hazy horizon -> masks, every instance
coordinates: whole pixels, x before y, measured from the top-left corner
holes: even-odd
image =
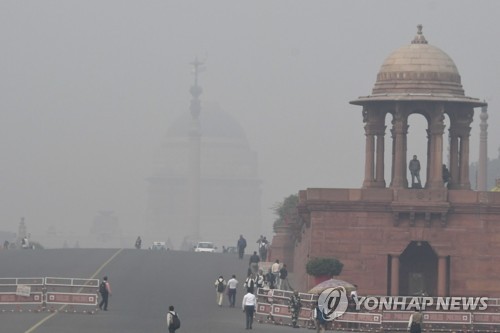
[[[365,141],[361,107],[348,104],[359,96],[369,95],[383,61],[392,51],[411,42],[420,23],[427,41],[446,52],[457,65],[466,95],[484,100],[489,104],[488,153],[490,160],[499,157],[500,133],[493,128],[499,123],[500,48],[495,45],[498,35],[497,20],[500,2],[494,1],[343,1],[135,1],[5,1],[0,3],[0,38],[3,48],[0,58],[0,149],[2,156],[0,198],[0,231],[16,232],[22,216],[35,240],[52,226],[61,234],[60,245],[66,236],[88,233],[96,216],[102,211],[114,211],[126,238],[141,234],[147,211],[147,178],[153,173],[155,156],[173,122],[189,110],[189,89],[193,82],[190,64],[196,57],[205,63],[205,70],[200,76],[202,111],[204,103],[215,103],[237,120],[244,130],[251,149],[257,152],[262,193],[263,235],[272,236],[273,204],[303,189],[314,187],[359,188],[363,182]],[[424,128],[416,125],[417,137],[410,133],[408,154],[425,155]],[[479,109],[476,109],[471,134],[470,162],[478,161]]]

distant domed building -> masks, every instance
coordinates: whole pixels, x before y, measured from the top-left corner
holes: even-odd
[[[201,240],[214,241],[219,248],[223,246],[234,246],[240,234],[244,235],[248,241],[256,240],[260,234],[262,221],[261,210],[261,182],[259,178],[257,153],[250,148],[244,130],[234,118],[214,105],[205,106],[199,116],[200,144],[200,234]],[[190,156],[189,137],[193,120],[187,113],[174,121],[168,130],[154,173],[148,180],[148,205],[152,230],[158,239],[170,239],[176,248],[182,247],[184,238],[190,237],[190,192],[189,188]]]

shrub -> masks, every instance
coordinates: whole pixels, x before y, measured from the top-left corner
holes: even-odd
[[[324,276],[326,275],[331,276],[335,276],[340,275],[343,268],[343,264],[339,260],[335,258],[313,258],[308,261],[306,265],[306,271],[309,275],[316,276]]]

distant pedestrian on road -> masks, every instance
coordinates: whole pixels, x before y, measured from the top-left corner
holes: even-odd
[[[237,242],[237,246],[238,250],[239,258],[242,259],[244,255],[245,249],[247,245],[246,239],[242,236],[244,235],[240,235],[240,237]]]
[[[177,313],[174,310],[174,306],[170,305],[169,308],[169,312],[168,312],[166,317],[167,325],[169,332],[170,333],[175,333],[176,330],[180,328],[180,320]]]
[[[108,299],[110,295],[111,297],[111,289],[110,284],[108,281],[108,277],[104,276],[99,286],[99,292],[101,296],[101,301],[99,304],[99,309],[106,311],[107,311],[108,305]]]
[[[249,266],[251,270],[252,274],[257,274],[259,267],[260,258],[256,251],[254,251],[252,256],[250,256],[249,262]]]
[[[223,277],[222,275],[215,281],[216,297],[216,301],[219,307],[222,307],[224,292],[226,288],[226,282]]]
[[[237,290],[238,280],[237,280],[235,275],[232,275],[232,277],[227,283],[227,292],[229,300],[230,306],[231,307],[235,307],[235,299]]]
[[[245,312],[246,316],[246,329],[252,329],[253,319],[255,308],[256,302],[256,298],[254,294],[250,292],[246,292],[248,293],[244,295],[242,302],[242,310]]]

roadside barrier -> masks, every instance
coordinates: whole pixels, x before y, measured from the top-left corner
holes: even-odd
[[[35,277],[36,278],[0,278],[0,310],[3,312],[9,311],[10,312],[18,311],[37,312],[42,311],[43,305],[44,279]]]
[[[424,322],[424,331],[431,332],[454,332],[487,333],[500,332],[500,299],[490,298],[488,302],[488,308],[483,311],[438,311],[432,307],[423,312]],[[361,311],[348,311],[334,320],[327,323],[327,329],[351,332],[408,332],[408,321],[413,311],[398,311],[394,310],[372,311],[361,309]],[[277,325],[291,325],[291,313],[288,305],[293,292],[274,289],[259,288],[256,293],[257,299],[255,317],[258,322]],[[313,294],[299,293],[302,305],[298,320],[299,327],[315,328],[315,321],[313,317],[313,310],[317,303],[318,296]]]
[[[64,309],[65,312],[95,312],[96,306],[97,307],[99,279],[60,278],[54,277],[46,277],[45,280],[46,291],[45,300],[46,305],[49,311],[56,311],[56,305],[67,305]]]
[[[0,278],[0,312],[31,312],[52,311],[95,313],[97,308],[99,279],[93,279],[69,278],[49,277],[38,277],[34,278]]]

